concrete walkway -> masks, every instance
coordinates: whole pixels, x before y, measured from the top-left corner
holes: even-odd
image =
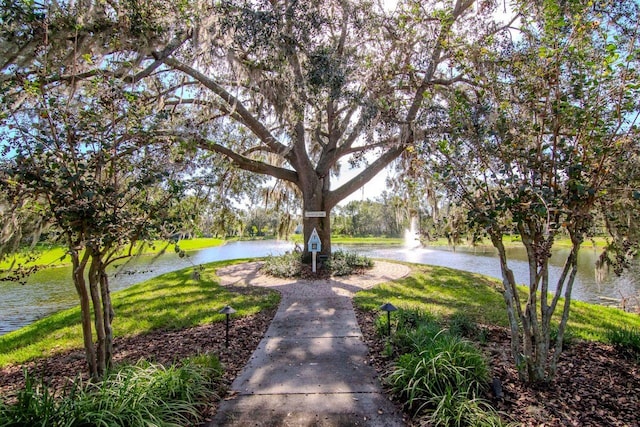
[[[282,296],[279,308],[269,328],[247,365],[232,384],[232,398],[222,402],[214,419],[206,426],[403,426],[402,418],[382,391],[375,369],[367,364],[367,348],[362,339],[362,334],[357,322],[351,300],[354,293],[377,284],[406,276],[411,270],[402,264],[377,261],[373,269],[366,274],[346,278],[314,281],[278,279],[263,275],[259,271],[260,263],[249,263],[232,266],[216,271],[224,286],[263,286],[278,290]]]

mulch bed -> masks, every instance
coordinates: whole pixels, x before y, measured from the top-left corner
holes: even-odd
[[[167,365],[191,356],[204,353],[214,353],[218,355],[225,368],[219,393],[222,398],[234,379],[247,362],[263,336],[275,314],[276,309],[262,311],[255,315],[231,320],[229,335],[229,346],[226,348],[226,326],[224,322],[211,324],[182,330],[161,331],[130,337],[118,338],[114,339],[114,363],[134,363],[142,359]],[[62,390],[68,381],[83,375],[86,381],[86,364],[83,350],[74,350],[18,366],[9,366],[0,370],[0,396],[6,397],[11,395],[16,389],[24,385],[23,369],[27,369],[32,378],[42,379],[47,386],[54,390]],[[203,415],[207,420],[216,412],[217,402],[213,401],[207,406]]]
[[[582,427],[623,426],[640,426],[640,365],[637,360],[621,354],[611,346],[592,342],[578,342],[566,348],[560,359],[557,376],[553,382],[535,387],[529,387],[520,382],[510,354],[510,341],[507,329],[488,326],[485,330],[487,338],[486,342],[480,345],[489,360],[493,376],[501,381],[504,399],[496,399],[490,391],[484,396],[501,414],[504,420],[512,422],[519,426],[578,426]],[[370,362],[382,374],[390,371],[392,361],[384,356],[384,341],[377,335],[374,324],[376,313],[356,311],[359,323],[370,352]]]
[[[504,419],[521,426],[640,426],[640,364],[634,359],[626,358],[611,347],[603,344],[582,342],[573,345],[566,349],[561,359],[557,379],[549,385],[528,388],[519,381],[510,356],[508,332],[503,328],[487,328],[487,342],[481,345],[490,362],[494,376],[501,380],[505,398],[499,400],[489,393],[485,396],[503,415]],[[226,368],[221,396],[248,360],[275,315],[275,310],[268,310],[253,316],[232,320],[229,348],[225,347],[225,324],[218,323],[177,331],[160,331],[133,337],[115,339],[115,362],[135,362],[141,359],[167,364],[198,353],[211,352],[217,353]],[[78,349],[26,364],[25,368],[36,378],[41,378],[54,389],[59,389],[70,379],[85,371],[84,353]],[[376,334],[374,324],[375,313],[357,312],[358,320],[370,352],[370,362],[381,374],[391,369],[391,361],[383,356],[383,342]],[[0,393],[4,398],[23,385],[22,366],[11,366],[0,370]],[[204,415],[208,419],[215,413],[217,402],[210,402]],[[417,426],[421,421],[415,420]]]

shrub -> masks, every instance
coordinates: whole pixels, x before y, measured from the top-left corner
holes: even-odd
[[[280,256],[269,256],[266,258],[262,267],[262,271],[272,276],[285,278],[298,277],[301,275],[303,266],[301,254],[297,252],[288,252]]]
[[[463,312],[455,312],[450,318],[448,324],[450,334],[456,335],[461,337],[470,338],[476,337],[479,333],[479,329],[477,325],[473,319],[467,314]]]
[[[433,341],[442,330],[440,324],[434,321],[435,322],[425,322],[418,325],[415,329],[411,329],[399,327],[396,332],[392,337],[393,343],[399,354],[408,353],[419,353],[423,350],[433,345]]]
[[[430,425],[448,427],[461,427],[465,426],[482,427],[499,427],[504,425],[504,423],[495,411],[486,401],[476,398],[469,398],[461,393],[450,390],[445,395],[439,396],[434,396],[431,402],[433,409],[429,416]]]
[[[388,381],[396,395],[400,396],[406,403],[409,410],[419,413],[428,408],[435,396],[444,396],[448,393],[458,392],[469,398],[476,398],[488,382],[489,376],[489,369],[481,353],[470,343],[462,339],[443,332],[435,337],[429,346],[418,353],[408,353],[400,356],[395,369],[389,377]]]
[[[368,257],[359,255],[353,252],[343,251],[339,250],[332,253],[332,257],[326,263],[328,270],[335,276],[344,276],[352,274],[359,271],[371,268],[373,265],[373,261]]]
[[[325,271],[334,276],[343,276],[353,274],[372,267],[374,262],[367,257],[358,255],[350,252],[335,251],[330,259],[322,267]],[[263,272],[272,276],[285,278],[300,277],[303,273],[304,269],[301,254],[297,252],[289,252],[280,256],[270,256],[265,259],[262,269]]]
[[[9,427],[16,426],[38,426],[59,425],[59,416],[56,402],[53,394],[41,380],[37,385],[33,378],[24,369],[25,381],[25,387],[18,392],[16,397],[17,403],[10,405],[0,401],[0,425]]]
[[[479,397],[489,381],[489,368],[481,352],[461,335],[470,331],[477,331],[475,324],[465,316],[455,316],[449,320],[449,330],[443,328],[440,322],[432,315],[414,310],[398,310],[397,315],[398,326],[390,341],[399,356],[392,371],[385,380],[390,386],[395,396],[404,402],[407,409],[417,415],[428,414],[429,422],[434,425],[447,426],[496,426],[503,425],[501,419],[489,404]],[[385,316],[380,316],[377,322],[378,331],[384,331]]]

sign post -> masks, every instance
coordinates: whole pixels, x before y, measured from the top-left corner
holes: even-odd
[[[317,232],[316,228],[314,228],[309,239],[308,244],[308,251],[312,253],[312,272],[316,274],[316,261],[317,253],[321,251],[321,241]]]

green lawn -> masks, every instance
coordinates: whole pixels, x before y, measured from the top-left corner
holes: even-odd
[[[335,235],[331,237],[332,245],[338,244],[359,245],[401,245],[405,242],[403,238],[381,237],[361,237],[339,236]],[[299,234],[291,235],[291,241],[302,244],[303,236]]]
[[[231,305],[238,312],[233,316],[247,316],[268,308],[276,307],[279,301],[279,296],[276,292],[260,291],[251,294],[243,295],[232,293],[220,286],[215,273],[215,269],[240,261],[225,261],[205,265],[199,281],[192,279],[193,268],[186,269],[166,274],[113,294],[113,303],[116,314],[113,324],[115,337],[139,334],[158,329],[181,329],[223,320],[225,316],[217,313],[219,309],[226,305]],[[23,362],[73,348],[82,348],[82,339],[79,308],[77,307],[54,314],[13,332],[0,336],[0,368],[9,364]]]
[[[590,248],[594,247],[599,248],[603,248],[607,245],[604,237],[596,237],[595,238],[587,240],[582,244],[581,248]],[[519,236],[514,235],[512,236],[503,236],[503,244],[508,248],[523,247]],[[569,238],[563,237],[558,237],[554,242],[554,248],[570,248],[572,244]],[[441,238],[427,242],[426,246],[441,247],[449,247],[450,245],[449,241],[445,238]],[[494,250],[492,243],[489,239],[483,239],[474,246],[477,248],[484,248],[488,250]],[[472,248],[473,246],[464,242],[457,246],[463,248]]]
[[[410,276],[397,281],[379,285],[369,290],[362,291],[356,294],[354,301],[356,305],[367,310],[378,310],[379,306],[386,302],[390,302],[400,308],[418,309],[447,318],[457,312],[465,313],[479,323],[508,326],[504,299],[500,291],[501,285],[499,281],[477,274],[441,267],[418,265],[412,265],[414,271]],[[606,342],[606,333],[608,329],[636,328],[640,329],[640,316],[625,312],[620,309],[585,303],[573,300],[568,328],[576,338]]]
[[[113,301],[116,314],[113,326],[116,336],[139,334],[158,329],[179,329],[224,320],[222,315],[216,313],[220,308],[228,304],[237,309],[237,316],[249,315],[264,309],[277,306],[280,297],[277,293],[264,291],[247,295],[234,294],[219,285],[215,272],[217,268],[242,261],[237,260],[206,264],[198,282],[192,278],[192,268],[169,273],[113,294]],[[507,326],[504,300],[499,290],[501,285],[497,280],[480,275],[442,267],[411,265],[413,270],[408,277],[356,293],[355,303],[364,309],[375,310],[385,302],[390,302],[400,308],[415,308],[446,317],[461,311],[480,323]],[[42,319],[28,326],[0,337],[0,367],[13,363],[19,363],[69,349],[82,347],[79,308],[72,308]],[[607,329],[640,328],[640,316],[617,309],[573,301],[569,327],[574,337],[605,342]]]
[[[56,267],[70,264],[70,259],[66,254],[66,248],[58,246],[44,245],[38,245],[33,251],[25,250],[15,254],[15,256],[0,262],[0,269],[7,269],[15,265],[20,264],[25,267],[37,266]],[[214,238],[198,238],[194,239],[179,240],[179,246],[182,250],[191,251],[224,244],[226,240]],[[164,241],[155,241],[146,245],[142,253],[147,254],[159,253],[163,249],[173,251],[175,244]]]

